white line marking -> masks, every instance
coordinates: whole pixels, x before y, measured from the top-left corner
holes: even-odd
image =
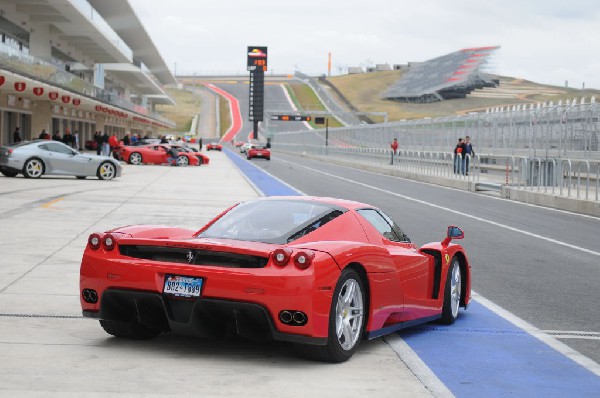
[[[600,377],[600,364],[599,364],[551,336],[501,307],[473,291],[472,296],[475,300],[493,312],[539,340],[572,360],[596,375]]]
[[[442,210],[492,225],[542,240],[558,245],[566,247],[600,257],[600,252],[595,251],[560,241],[503,224],[462,212],[421,200],[367,184],[339,176],[296,163],[282,160],[280,161],[290,163],[298,167],[301,167],[311,171],[344,181],[368,188],[372,190],[381,192],[407,200]]]
[[[441,398],[454,397],[452,393],[444,384],[401,337],[395,333],[393,333],[383,338],[416,377],[432,394],[435,397]]]

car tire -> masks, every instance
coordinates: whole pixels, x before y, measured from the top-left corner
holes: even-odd
[[[249,156],[245,157],[248,159],[246,160],[251,160],[251,157]]]
[[[185,156],[183,155],[179,155],[176,161],[176,165],[182,167],[188,166],[189,164],[189,159]]]
[[[86,179],[86,176],[76,176],[76,178],[82,180]]]
[[[458,316],[462,291],[462,275],[459,261],[457,257],[453,257],[451,264],[449,268],[444,289],[444,301],[440,323],[449,325],[454,323]]]
[[[363,281],[355,270],[346,268],[342,273],[335,288],[332,300],[329,317],[328,337],[327,344],[323,346],[309,345],[298,345],[300,353],[306,357],[314,360],[337,363],[347,361],[354,353],[358,347],[363,335],[366,323],[365,308],[366,299]]]
[[[97,177],[101,180],[112,180],[116,175],[116,167],[112,162],[106,161],[105,160],[98,168],[97,173]]]
[[[129,159],[129,163],[133,165],[139,165],[143,163],[143,159],[142,155],[138,152],[134,152],[130,155]]]
[[[18,173],[19,172],[5,171],[0,172],[5,176],[8,177],[15,177]]]
[[[159,335],[162,331],[146,327],[136,322],[129,322],[106,320],[99,320],[100,324],[107,333],[116,337],[140,340],[145,340],[152,339]]]
[[[23,173],[26,178],[40,178],[44,174],[45,168],[43,161],[37,158],[33,158],[26,161],[23,167]]]
[[[199,162],[198,166],[199,164],[199,166],[202,165],[203,165],[204,161],[205,160],[201,157],[197,157]]]
[[[270,157],[267,157],[266,160],[269,161],[270,161]]]

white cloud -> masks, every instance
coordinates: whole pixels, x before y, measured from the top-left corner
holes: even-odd
[[[600,51],[595,43],[600,34],[600,8],[595,0],[570,0],[567,5],[564,1],[543,0],[490,2],[467,0],[386,0],[370,2],[363,0],[306,0],[300,3],[281,0],[266,0],[251,2],[228,0],[205,2],[190,0],[151,1],[145,0],[129,0],[170,67],[177,63],[177,73],[245,73],[245,53],[247,45],[265,45],[269,47],[269,68],[276,73],[292,73],[296,65],[308,73],[326,73],[328,52],[332,52],[333,64],[344,67],[363,64],[368,60],[378,63],[401,63],[426,60],[467,47],[498,45],[503,46],[496,59],[494,72],[562,86],[567,79],[573,87],[580,87],[585,80],[586,86],[600,88]]]

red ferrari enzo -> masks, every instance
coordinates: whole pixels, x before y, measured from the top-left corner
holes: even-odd
[[[169,144],[148,144],[150,145],[136,146],[123,146],[119,153],[122,160],[132,165],[149,164],[163,164],[168,163],[169,155],[166,153],[170,146]],[[199,160],[193,153],[183,152],[179,152],[179,155],[176,160],[177,166],[185,166],[190,165],[194,166],[199,165]]]
[[[435,320],[451,325],[457,317],[459,308],[469,305],[471,279],[469,262],[463,248],[450,242],[465,236],[460,228],[451,226],[442,242],[429,243],[418,249],[394,221],[382,211],[366,204],[330,198],[306,197],[270,197],[240,203],[228,209],[197,231],[164,226],[128,226],[90,235],[82,260],[80,275],[80,297],[84,316],[98,319],[106,332],[117,337],[149,340],[162,332],[190,333],[202,336],[219,336],[230,330],[250,339],[271,339],[295,343],[306,357],[325,361],[341,362],[351,358],[362,338],[372,339],[411,326]]]

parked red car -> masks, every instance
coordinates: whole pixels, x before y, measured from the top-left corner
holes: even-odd
[[[84,317],[98,319],[106,332],[117,337],[148,339],[169,331],[218,336],[232,330],[247,338],[279,340],[299,344],[302,353],[314,359],[336,362],[348,360],[356,350],[362,338],[372,339],[411,326],[436,320],[450,325],[458,317],[459,307],[468,307],[471,294],[471,268],[464,249],[450,240],[465,237],[461,228],[450,226],[444,239],[418,248],[389,216],[379,209],[366,204],[330,198],[306,197],[271,197],[253,200],[233,206],[217,216],[198,231],[173,227],[149,225],[128,226],[90,235],[82,259],[80,271],[80,298]]]
[[[190,153],[194,155],[198,158],[199,162],[198,166],[199,165],[208,165],[210,161],[210,158],[204,154],[194,149],[189,147],[175,146],[177,148],[181,151]]]
[[[170,144],[148,144],[150,145],[132,146],[122,146],[119,150],[120,159],[130,164],[136,165],[143,164],[163,164],[168,163],[169,156],[166,151],[170,148]],[[181,151],[176,161],[178,166],[185,166],[190,165],[195,166],[199,165],[199,159],[192,153],[185,152]]]

